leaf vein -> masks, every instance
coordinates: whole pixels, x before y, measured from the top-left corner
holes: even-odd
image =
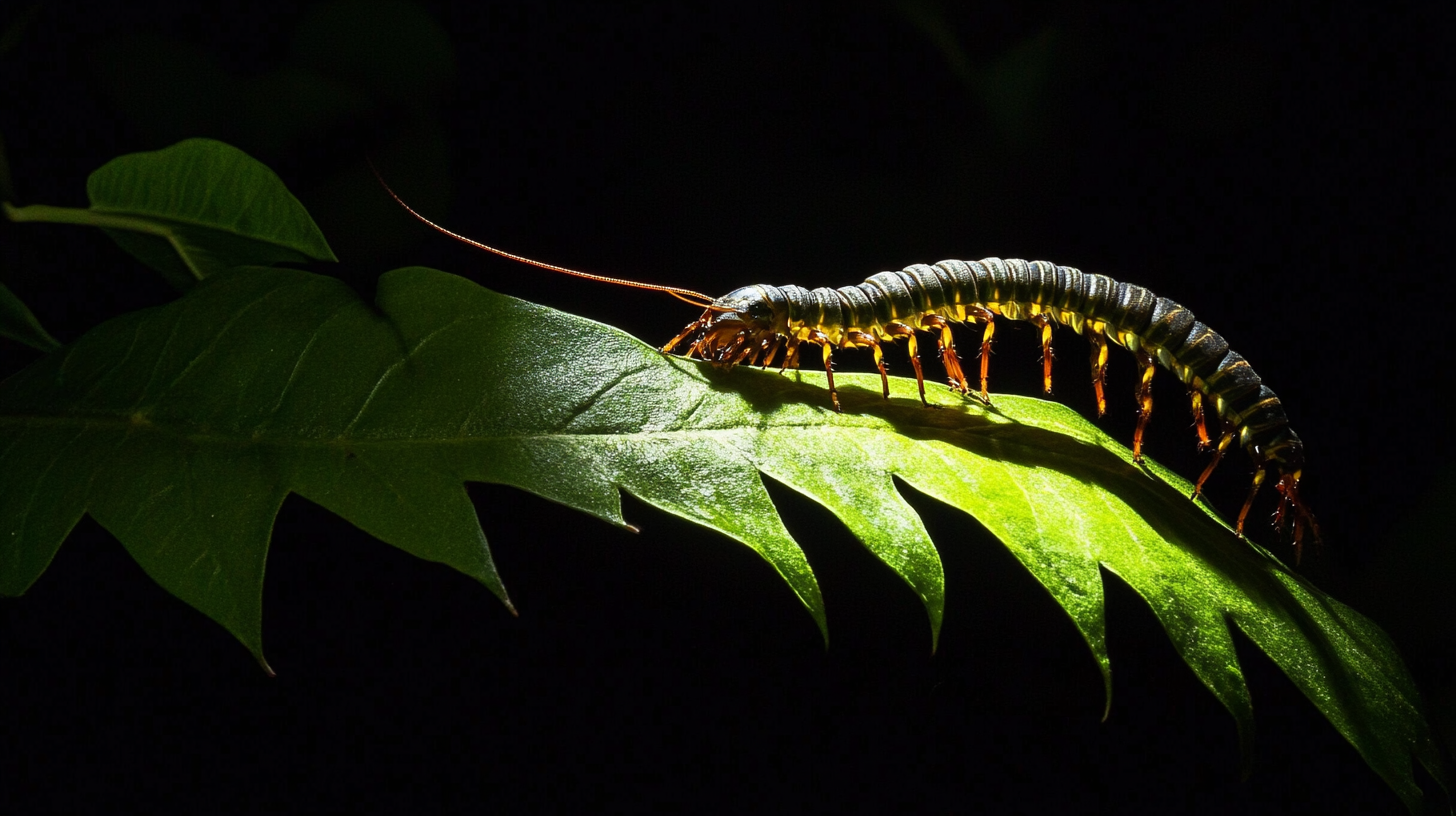
[[[288,286],[277,286],[254,298],[241,308],[232,313],[224,324],[218,328],[205,347],[198,351],[187,364],[172,380],[157,399],[159,405],[168,395],[201,361],[212,353],[231,329],[241,321],[244,317],[270,300],[294,287]]]
[[[348,436],[364,414],[384,384],[407,363],[411,361],[423,347],[440,335],[458,325],[471,322],[479,322],[482,317],[467,315],[456,318],[424,335],[379,376],[353,417],[336,438],[342,439]]]

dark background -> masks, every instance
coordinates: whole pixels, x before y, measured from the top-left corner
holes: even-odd
[[[1143,284],[1188,306],[1227,337],[1279,393],[1310,454],[1304,488],[1326,535],[1301,572],[1393,633],[1427,694],[1437,728],[1456,735],[1456,662],[1447,507],[1454,498],[1448,381],[1449,135],[1453,54],[1450,4],[1271,11],[1262,4],[1144,8],[1055,2],[619,8],[551,3],[494,7],[345,2],[280,6],[39,5],[0,61],[0,124],[16,202],[84,206],[84,177],[113,156],[200,135],[228,140],[273,167],[316,217],[343,263],[326,269],[368,293],[381,271],[416,262],[460,273],[498,290],[604,321],[659,344],[696,315],[669,297],[607,287],[514,266],[427,233],[391,204],[362,165],[367,152],[415,206],[467,235],[543,260],[718,294],[751,282],[841,286],[909,263],[990,256],[1044,258]],[[785,586],[748,550],[626,498],[632,536],[505,487],[473,486],[483,525],[521,617],[513,620],[482,587],[438,565],[413,560],[295,496],[277,520],[264,604],[270,680],[223,630],[156,587],[101,528],[85,519],[30,594],[0,603],[0,802],[6,810],[591,809],[1209,812],[1403,812],[1398,800],[1267,659],[1241,640],[1259,731],[1254,776],[1241,783],[1233,722],[1179,660],[1146,607],[1118,578],[1106,577],[1115,699],[1106,723],[1096,667],[1063,612],[975,522],[912,495],[943,551],[949,592],[940,652],[933,656],[918,601],[822,510],[769,484],[823,584],[834,644],[828,650]],[[107,318],[175,295],[96,231],[0,223],[0,276],[63,342]],[[1179,392],[1164,376],[1149,449],[1190,477],[1199,469]],[[993,390],[1035,395],[1039,372],[1033,331],[1007,326],[999,335]],[[1084,341],[1062,335],[1057,399],[1088,412]],[[1131,438],[1131,357],[1114,351],[1108,432]],[[1249,467],[1238,455],[1213,479],[1212,498],[1228,514],[1241,501]],[[0,340],[7,374],[35,356]],[[1285,552],[1259,522],[1254,537]]]

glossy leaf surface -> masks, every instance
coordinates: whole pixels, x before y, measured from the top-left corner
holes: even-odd
[[[309,214],[273,171],[237,148],[212,139],[189,139],[162,150],[122,155],[92,173],[86,186],[92,207],[83,209],[36,205],[4,208],[12,220],[92,225],[104,229],[122,248],[158,272],[179,290],[186,290],[201,279],[236,266],[337,260]]]
[[[333,279],[293,270],[259,268],[215,276],[175,303],[115,319],[0,385],[0,591],[18,595],[40,575],[82,512],[97,518],[162,586],[223,624],[262,660],[260,593],[273,517],[286,494],[295,491],[408,553],[454,566],[507,600],[464,482],[511,484],[621,525],[620,491],[738,540],[763,556],[824,629],[823,599],[809,563],[781,522],[760,479],[766,475],[825,505],[920,597],[935,632],[945,602],[941,562],[918,516],[899,494],[893,478],[969,514],[995,534],[1068,612],[1110,681],[1100,569],[1116,572],[1148,602],[1185,661],[1235,717],[1247,742],[1253,715],[1230,632],[1235,625],[1273,659],[1413,808],[1421,795],[1411,779],[1411,753],[1442,774],[1413,686],[1388,640],[1372,623],[1315,589],[1186,498],[1189,484],[1156,466],[1137,468],[1128,451],[1060,404],[1003,396],[989,409],[944,392],[934,395],[942,410],[921,408],[913,381],[893,379],[893,400],[881,400],[874,376],[843,376],[844,414],[830,412],[820,379],[742,369],[726,372],[662,354],[613,329],[497,294],[445,273],[413,267],[384,275],[373,306]]]

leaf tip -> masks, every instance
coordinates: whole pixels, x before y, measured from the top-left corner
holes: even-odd
[[[254,653],[255,658],[262,669],[269,678],[276,678],[276,674],[266,660],[261,651],[258,651]]]

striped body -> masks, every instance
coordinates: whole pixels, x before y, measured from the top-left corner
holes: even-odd
[[[668,354],[691,337],[688,357],[696,354],[726,368],[742,363],[769,365],[783,351],[785,367],[797,367],[800,347],[807,342],[821,347],[832,406],[840,411],[831,362],[833,348],[871,348],[887,400],[890,392],[881,343],[905,340],[923,404],[928,405],[917,347],[917,332],[935,332],[951,388],[969,396],[971,389],[955,349],[951,322],[982,321],[979,397],[989,405],[988,366],[996,315],[1031,321],[1041,327],[1044,390],[1051,392],[1053,327],[1064,324],[1085,334],[1093,346],[1091,370],[1099,417],[1105,412],[1104,387],[1108,337],[1132,351],[1139,364],[1138,417],[1132,448],[1135,461],[1141,461],[1141,442],[1153,405],[1151,383],[1157,362],[1175,373],[1188,387],[1201,449],[1213,447],[1213,458],[1195,484],[1195,497],[1227,449],[1237,440],[1256,462],[1253,485],[1235,523],[1238,532],[1269,469],[1276,471],[1280,500],[1273,522],[1278,529],[1293,521],[1296,560],[1307,529],[1318,540],[1318,524],[1298,495],[1303,463],[1303,445],[1290,427],[1279,400],[1225,340],[1176,303],[1137,286],[1042,261],[988,259],[970,262],[952,260],[876,274],[857,286],[808,290],[797,286],[748,286],[716,299],[691,290],[587,273],[518,256],[451,231],[420,215],[388,187],[376,169],[375,174],[390,196],[419,221],[446,235],[476,248],[547,270],[604,283],[663,292],[707,310],[661,349]],[[1210,398],[1223,427],[1216,445],[1210,441],[1202,403]]]
[[[1107,338],[1135,353],[1143,372],[1138,390],[1139,418],[1133,453],[1139,460],[1143,428],[1152,409],[1151,384],[1154,362],[1173,372],[1189,389],[1202,447],[1215,447],[1214,459],[1198,482],[1199,490],[1225,450],[1236,441],[1257,463],[1254,485],[1239,517],[1239,530],[1268,467],[1277,473],[1281,501],[1275,524],[1282,527],[1292,509],[1297,546],[1307,525],[1318,535],[1314,520],[1297,496],[1303,461],[1302,443],[1291,428],[1279,399],[1220,335],[1196,319],[1189,310],[1142,287],[1043,261],[992,258],[970,262],[950,260],[931,265],[916,264],[897,272],[881,272],[856,285],[836,288],[752,285],[719,298],[663,350],[670,351],[691,337],[689,353],[728,367],[741,363],[769,365],[782,350],[785,367],[797,367],[800,348],[805,342],[821,346],[835,409],[831,348],[871,347],[884,377],[880,343],[906,339],[923,396],[923,377],[915,348],[917,331],[939,332],[941,355],[954,390],[972,393],[955,352],[948,324],[978,320],[986,326],[982,344],[982,398],[986,400],[986,366],[995,316],[1035,322],[1043,328],[1046,387],[1050,392],[1051,327],[1062,324],[1084,334],[1093,342],[1093,374],[1101,414]],[[1224,430],[1215,446],[1204,428],[1203,402],[1209,401]]]

